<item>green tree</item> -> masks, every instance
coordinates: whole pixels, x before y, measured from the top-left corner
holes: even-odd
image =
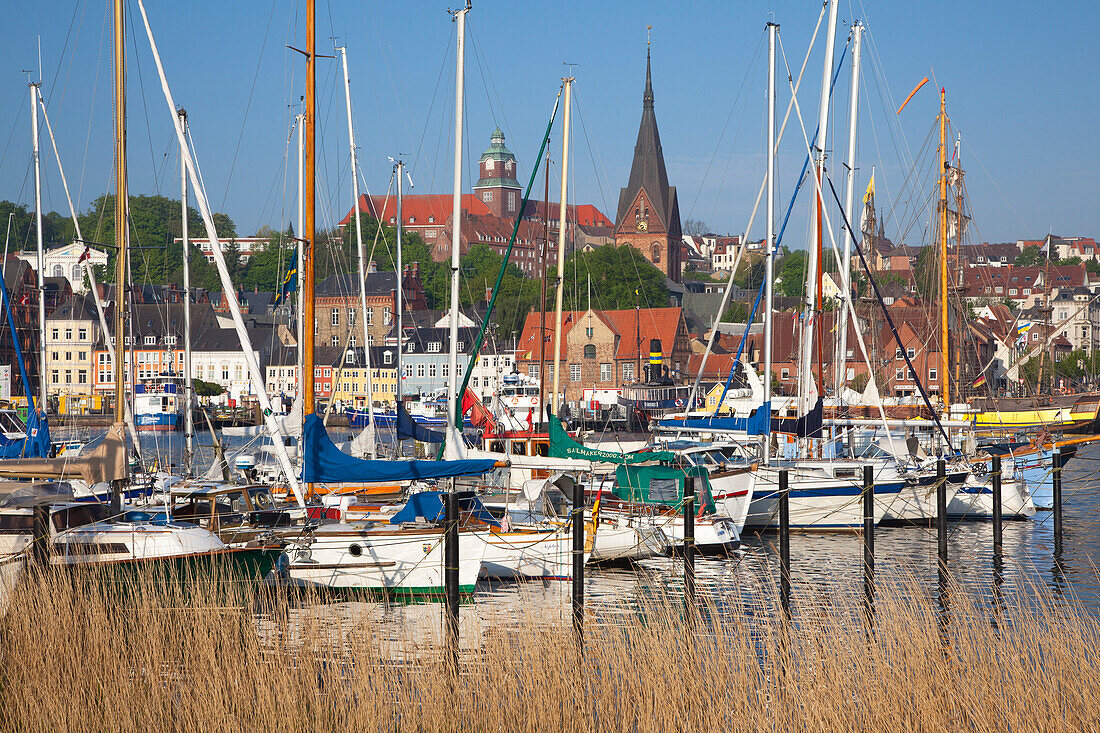
[[[589,252],[579,251],[573,253],[565,262],[565,307],[571,309],[585,309],[588,305],[588,282],[590,277],[593,308],[611,310],[633,308],[639,305],[646,308],[668,307],[670,294],[664,275],[632,246],[603,245]]]
[[[802,295],[805,291],[809,254],[804,250],[786,251],[775,265],[776,290],[779,294],[789,297],[796,297]]]
[[[1045,255],[1038,245],[1032,245],[1025,247],[1020,254],[1016,256],[1013,262],[1014,266],[1034,266],[1045,263],[1046,259]]]

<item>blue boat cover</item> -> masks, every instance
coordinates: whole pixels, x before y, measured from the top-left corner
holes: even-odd
[[[444,433],[431,430],[416,422],[406,409],[403,403],[399,401],[397,405],[397,419],[396,430],[398,439],[413,439],[421,442],[437,444],[444,442]]]
[[[420,460],[368,460],[356,458],[340,451],[328,436],[321,419],[315,414],[310,414],[304,419],[302,444],[303,456],[302,481],[308,483],[329,483],[355,481],[394,481],[418,479],[444,478],[469,475],[481,475],[494,469],[496,461],[489,459],[442,461]]]
[[[48,422],[38,409],[29,409],[26,424],[26,436],[22,438],[7,438],[0,434],[0,459],[19,458],[49,458],[51,443]]]
[[[777,432],[792,433],[799,437],[821,438],[823,425],[823,399],[819,396],[813,408],[806,414],[797,418],[778,419],[774,421],[773,429]]]
[[[770,433],[770,402],[767,402],[752,411],[748,417],[716,417],[660,420],[659,424],[663,427],[681,427],[703,431],[710,430],[743,431],[749,435],[765,435]]]
[[[444,491],[425,491],[411,495],[405,506],[390,519],[391,524],[420,521],[433,522],[441,522],[445,520]],[[500,523],[485,507],[472,491],[458,492],[459,513],[463,519],[474,518],[495,527],[501,527]]]

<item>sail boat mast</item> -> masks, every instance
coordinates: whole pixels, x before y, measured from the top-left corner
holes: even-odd
[[[185,447],[184,452],[184,475],[190,477],[193,473],[194,438],[192,358],[191,341],[191,292],[189,254],[188,209],[188,190],[186,162],[181,154],[181,230],[183,270],[184,350],[184,363],[183,367],[185,379],[184,410]],[[187,128],[187,111],[181,108],[177,112],[185,133]]]
[[[395,393],[395,421],[397,418],[397,411],[402,408],[403,392],[402,351],[404,347],[403,342],[403,314],[404,308],[403,275],[404,270],[402,249],[403,215],[402,201],[403,197],[403,162],[399,161],[394,165],[394,174],[396,178],[396,220],[395,243],[396,253],[395,276],[395,319],[397,336],[395,366],[397,377],[397,381]],[[402,457],[403,451],[403,442],[399,438],[396,443],[398,458]]]
[[[939,257],[940,263],[941,359],[941,379],[944,411],[946,415],[950,416],[949,321],[947,251],[947,186],[946,127],[945,89],[941,87],[939,120],[940,126],[940,166],[939,187],[940,191],[939,212],[939,228],[940,240]]]
[[[448,385],[448,403],[455,410],[454,419],[446,421],[449,427],[445,439],[454,456],[459,458],[461,452],[459,429],[462,417],[461,397],[458,393],[459,386],[457,345],[459,318],[459,280],[462,230],[461,191],[464,97],[465,35],[465,19],[471,5],[468,0],[464,7],[454,11],[453,17],[457,24],[456,43],[455,109],[453,190],[450,289]],[[397,379],[400,385],[400,373]],[[398,337],[400,348],[400,332]]]
[[[369,455],[373,458],[375,454],[375,442],[373,438],[373,396],[369,341],[369,329],[367,321],[366,270],[366,258],[362,236],[356,147],[353,124],[346,47],[340,47],[342,63],[349,139],[355,230],[357,248],[361,317],[360,321],[363,334],[363,345],[365,360],[367,395],[368,434],[372,438],[369,442]]]
[[[562,315],[564,280],[566,205],[567,196],[569,149],[571,114],[571,88],[574,78],[568,77],[562,79],[564,87],[564,109],[562,139],[561,178],[559,208],[559,223],[556,279],[553,366],[554,370],[552,394],[553,415],[558,417],[560,396],[559,390],[560,376]]]
[[[303,229],[299,235],[303,240],[304,257],[300,265],[301,278],[303,335],[301,344],[303,367],[303,417],[314,413],[315,392],[314,363],[315,310],[314,305],[315,198],[315,117],[316,93],[315,0],[307,0],[306,21],[306,83],[305,104],[303,112],[304,133],[303,200]]]
[[[762,409],[769,411],[765,418],[770,421],[770,406],[772,387],[772,345],[773,335],[772,326],[774,271],[774,214],[775,132],[775,114],[776,102],[775,81],[777,24],[768,22],[767,124],[767,180],[765,236],[766,260],[764,354],[764,403]],[[765,433],[764,439],[763,454],[764,463],[768,464],[770,460],[770,441]]]
[[[860,66],[861,52],[862,24],[857,21],[851,26],[852,49],[847,160],[847,175],[845,197],[845,215],[848,222],[853,222],[853,211],[855,178],[856,172],[855,159],[857,136]],[[847,325],[850,315],[848,309],[848,299],[842,297],[840,305],[840,317],[838,321],[838,345],[835,357],[835,394],[838,398],[846,381],[847,337]],[[843,247],[840,275],[840,285],[847,293],[851,293],[850,277],[851,265],[851,250],[850,237],[841,236]]]
[[[39,397],[37,406],[41,414],[45,413],[47,382],[47,371],[45,333],[45,319],[44,256],[42,207],[41,198],[41,176],[39,146],[38,104],[39,85],[33,82],[29,84],[31,96],[34,178],[35,176],[35,204],[37,259],[38,312],[39,328],[38,350],[39,374]],[[33,404],[28,395],[28,405]]]
[[[127,205],[128,198],[126,148],[126,105],[125,88],[126,72],[124,43],[125,35],[125,0],[114,0],[114,94],[116,186],[115,213],[116,280],[115,289],[115,332],[116,344],[114,365],[115,387],[115,423],[123,422],[125,418],[125,353],[123,336],[125,332],[127,253],[128,229]]]
[[[296,339],[297,348],[296,361],[298,378],[297,383],[298,394],[296,402],[303,411],[300,417],[304,419],[304,340],[305,322],[303,316],[303,282],[302,271],[305,255],[304,224],[304,115],[300,112],[296,115],[298,158],[298,189],[296,235],[297,276],[298,280],[296,291],[297,320]],[[296,460],[300,461],[300,454]]]

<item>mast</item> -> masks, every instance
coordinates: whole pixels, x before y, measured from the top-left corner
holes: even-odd
[[[956,221],[956,247],[953,260],[952,278],[952,285],[957,288],[962,286],[960,279],[961,273],[960,260],[962,249],[964,231],[963,206],[963,173],[961,165],[961,132],[957,138],[955,151],[956,167],[955,185]],[[961,349],[957,342],[952,354],[954,379],[961,396]]]
[[[545,390],[546,378],[546,302],[547,277],[546,268],[547,251],[549,247],[550,228],[549,223],[549,183],[550,173],[549,136],[547,136],[547,147],[544,186],[544,235],[540,255],[540,282],[539,363],[539,432],[546,432],[546,394]]]
[[[461,191],[464,97],[465,29],[466,15],[470,8],[468,0],[465,6],[454,12],[453,16],[457,25],[455,99],[454,153],[450,294],[448,382],[449,403],[455,411],[454,419],[447,421],[448,429],[445,439],[451,455],[455,457],[461,456],[462,449],[459,431],[462,416],[461,397],[458,393],[459,388],[457,347],[459,316],[459,282],[462,228]]]
[[[298,266],[301,278],[300,288],[302,303],[301,317],[303,336],[300,346],[303,369],[303,417],[313,413],[315,400],[314,353],[315,319],[314,293],[315,197],[316,186],[315,175],[315,97],[316,91],[315,0],[307,0],[306,36],[306,83],[305,106],[303,111],[304,131],[303,184],[303,228],[299,235],[303,242],[303,259]]]
[[[846,164],[847,170],[845,198],[845,211],[846,219],[849,223],[853,221],[853,211],[855,176],[855,161],[857,137],[859,88],[862,24],[857,20],[851,27],[852,49],[847,160]],[[839,399],[843,387],[846,381],[847,326],[849,317],[847,298],[842,298],[838,323],[838,348],[834,358],[835,366],[835,396]],[[851,249],[850,238],[842,235],[840,239],[843,244],[840,285],[847,293],[851,292],[850,276],[851,260]]]
[[[193,473],[194,440],[192,359],[191,336],[191,294],[188,225],[188,189],[186,163],[181,155],[181,234],[183,258],[183,276],[184,342],[184,363],[183,367],[185,376],[184,415],[185,442],[184,455],[184,475],[190,477]],[[187,124],[187,112],[182,108],[177,111],[182,127],[186,132]]]
[[[305,253],[304,224],[304,114],[300,113],[296,115],[298,156],[298,188],[296,241],[297,266],[299,283],[296,291],[297,305],[297,351],[296,358],[298,381],[298,407],[303,411],[301,416],[304,420],[304,346],[303,285],[302,269],[304,265]],[[301,453],[299,450],[299,462]]]
[[[346,47],[340,47],[341,53],[349,138],[355,229],[357,247],[361,316],[361,325],[363,333],[363,347],[365,359],[367,394],[368,434],[371,438],[369,442],[369,454],[373,459],[375,452],[373,409],[373,393],[369,343],[369,328],[367,323],[366,267],[364,244],[362,239],[356,147],[355,141],[350,94],[350,83],[347,62]]]
[[[403,162],[399,161],[394,165],[394,174],[396,178],[396,231],[395,235],[396,257],[395,273],[396,287],[395,317],[397,336],[397,340],[395,365],[397,377],[397,382],[395,394],[395,420],[397,414],[397,410],[402,408],[403,392],[402,351],[403,347],[403,311],[404,307],[402,237],[403,230],[402,211],[403,187],[402,177],[403,169]],[[403,441],[397,439],[397,454],[399,458],[403,456]]]
[[[115,208],[115,242],[116,252],[115,319],[116,357],[114,361],[115,391],[115,423],[123,422],[125,418],[125,343],[126,283],[128,244],[128,196],[126,150],[126,108],[125,85],[126,75],[124,41],[125,37],[125,0],[114,0],[114,92],[116,189]]]
[[[39,398],[37,407],[41,415],[45,414],[47,399],[46,322],[45,318],[44,257],[42,208],[41,197],[41,177],[39,147],[38,106],[39,85],[30,82],[32,123],[34,178],[35,178],[35,204],[37,259],[38,312],[39,330],[38,348],[39,378]],[[28,394],[28,407],[33,404]]]
[[[775,188],[774,184],[775,162],[775,114],[776,102],[775,81],[777,24],[768,23],[767,124],[767,162],[766,231],[765,242],[766,262],[764,352],[764,404],[761,409],[769,410],[766,419],[770,420],[770,404],[772,393],[772,354],[773,328],[772,324],[774,271],[774,200]],[[770,441],[765,434],[762,454],[766,466],[770,461]]]
[[[555,303],[555,321],[553,359],[554,369],[552,400],[553,413],[556,417],[559,413],[559,397],[560,373],[562,314],[564,279],[564,262],[566,211],[571,113],[571,87],[574,77],[566,77],[562,79],[564,87],[564,110],[562,138],[561,179],[559,207],[559,222]]]
[[[824,165],[829,115],[830,92],[835,41],[838,0],[828,0],[829,14],[819,109],[818,130],[816,140],[816,157],[814,174],[817,180],[815,188],[815,214],[812,218],[814,229],[813,234],[814,248],[810,254],[807,284],[807,318],[803,321],[800,363],[801,388],[800,392],[801,414],[805,414],[812,406],[807,403],[814,384],[814,376],[811,371],[813,356],[814,335],[812,326],[816,325],[818,347],[817,384],[823,397],[825,384],[822,380],[821,319],[819,313],[821,296],[822,236],[821,227],[822,211],[821,179]]]
[[[949,311],[948,296],[947,244],[947,184],[946,129],[945,89],[941,87],[939,120],[940,126],[940,165],[939,188],[940,192],[939,211],[939,229],[940,235],[939,262],[940,266],[941,322],[940,344],[941,348],[941,378],[944,413],[950,415],[949,330],[948,315]]]

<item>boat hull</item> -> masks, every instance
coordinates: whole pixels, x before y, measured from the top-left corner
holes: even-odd
[[[135,426],[138,431],[169,432],[177,430],[180,426],[181,420],[181,416],[177,413],[138,413],[134,415],[135,422]]]
[[[988,476],[980,478],[971,476],[948,504],[948,518],[955,520],[976,520],[993,519],[993,506],[992,479]],[[1016,479],[1007,479],[1002,482],[1002,519],[1026,519],[1035,515],[1036,509],[1022,482]]]
[[[890,523],[906,523],[929,524],[935,520],[937,513],[937,481],[934,475],[924,475],[906,481],[899,493],[897,498],[884,515],[883,521]],[[963,485],[966,474],[961,474],[948,475],[947,490],[947,503],[951,501]]]
[[[835,478],[816,465],[809,469],[798,466],[789,467],[788,479],[790,528],[806,530],[842,530],[863,527],[862,485],[851,478]],[[778,480],[780,465],[774,465],[759,470],[752,500],[745,527],[760,530],[779,527],[779,493]],[[880,522],[897,498],[905,482],[895,474],[876,477],[874,491],[874,522]],[[829,466],[830,462],[819,462],[823,466]]]
[[[671,541],[655,522],[648,518],[601,511],[600,520],[596,528],[590,561],[600,563],[635,561],[666,554],[671,548]]]
[[[514,579],[567,580],[572,579],[572,534],[565,526],[549,530],[539,530],[500,532],[482,532],[475,534],[484,541],[481,572],[479,576],[483,578]]]

